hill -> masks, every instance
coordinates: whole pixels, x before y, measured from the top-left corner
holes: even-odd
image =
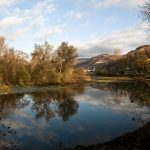
[[[128,53],[122,56],[121,59],[116,60],[108,63],[108,65],[106,67],[108,73],[116,74],[124,74],[137,75],[142,74],[140,75],[150,74],[150,45],[143,45]]]
[[[131,51],[124,55],[116,55],[104,54],[98,55],[94,57],[88,58],[78,58],[75,67],[80,68],[82,68],[88,71],[95,71],[97,75],[98,74],[109,75],[114,75],[118,74],[123,75],[137,75],[142,74],[140,75],[146,74],[150,75],[150,45],[143,45]]]
[[[87,70],[91,70],[91,71],[95,69],[97,67],[105,67],[109,62],[114,61],[122,57],[122,56],[117,55],[101,54],[102,55],[98,55],[94,57],[88,58],[78,58],[77,60],[76,67],[79,68],[83,68]]]

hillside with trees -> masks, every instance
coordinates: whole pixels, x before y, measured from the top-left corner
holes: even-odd
[[[102,54],[89,58],[85,59],[87,58],[82,59],[84,58],[78,58],[77,60],[76,67],[79,68],[84,68],[86,70],[91,71],[95,71],[95,68],[105,68],[110,61],[113,61],[120,58],[122,56],[120,55],[112,54],[114,55],[106,54]]]
[[[150,45],[145,45],[140,47],[139,47],[135,50],[131,51],[128,53],[124,55],[118,59],[114,60],[115,61],[111,61],[104,67],[106,68],[101,68],[97,67],[96,69],[96,73],[99,74],[112,75],[116,75],[139,76],[146,76],[144,77],[149,78],[150,76]]]

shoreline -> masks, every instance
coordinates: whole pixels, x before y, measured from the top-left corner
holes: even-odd
[[[77,84],[72,84],[56,85],[51,85],[35,86],[36,85],[30,86],[23,86],[25,87],[21,86],[11,87],[10,88],[8,92],[0,92],[0,96],[4,95],[5,97],[5,95],[16,94],[23,94],[30,93],[41,92],[50,90],[54,90],[59,88],[63,88],[67,87],[72,86],[72,87],[77,85],[82,86],[88,84],[86,83],[75,83]]]
[[[147,141],[149,141],[150,133],[150,122],[148,123],[147,123],[142,127],[139,128],[132,132],[127,133],[112,140],[104,143],[101,143],[93,145],[86,146],[82,145],[77,145],[77,146],[73,148],[63,149],[66,150],[148,150],[150,146],[150,142]]]
[[[95,83],[100,84],[106,84],[118,82],[141,82],[148,85],[149,87],[150,85],[150,81],[149,79],[141,80],[141,77],[139,81],[137,78],[123,77],[115,77],[99,76],[91,76],[91,80],[86,82],[77,83],[63,84],[57,84],[53,85],[55,84],[43,85],[36,85],[20,86],[5,85],[1,85],[0,92],[0,96],[4,95],[15,94],[22,94],[36,92],[41,92],[47,90],[55,89],[56,88],[60,88],[68,86],[82,85],[93,84]]]

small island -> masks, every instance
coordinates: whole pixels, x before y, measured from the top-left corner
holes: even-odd
[[[57,85],[61,85],[78,83],[82,83],[90,80],[90,78],[85,72],[83,68],[76,68],[74,67],[77,57],[77,52],[76,48],[72,45],[70,45],[66,42],[62,42],[60,46],[55,50],[54,51],[53,46],[46,42],[42,45],[35,44],[35,48],[31,56],[29,56],[25,53],[22,51],[16,50],[7,46],[5,42],[5,38],[4,37],[0,37],[0,66],[1,70],[0,77],[0,85],[1,83],[0,92],[2,94],[7,94],[11,93],[11,88],[21,86],[21,87],[32,86],[40,86]]]

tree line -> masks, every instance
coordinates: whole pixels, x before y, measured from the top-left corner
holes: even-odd
[[[22,51],[11,48],[6,44],[6,41],[4,37],[0,37],[0,84],[3,85],[22,85],[20,86],[29,85],[40,85],[55,84],[59,84],[76,83],[86,81],[90,78],[85,74],[83,69],[75,69],[74,66],[77,56],[77,50],[73,45],[69,45],[68,42],[62,42],[59,47],[55,50],[53,46],[47,42],[41,45],[36,43],[33,51],[31,55],[29,56],[25,53]]]
[[[110,62],[105,66],[103,67],[98,67],[96,68],[96,72],[97,74],[106,75],[118,75],[135,76],[142,76],[148,78],[150,78],[150,45],[146,45],[142,46],[133,51],[131,51],[125,55],[121,56]]]

